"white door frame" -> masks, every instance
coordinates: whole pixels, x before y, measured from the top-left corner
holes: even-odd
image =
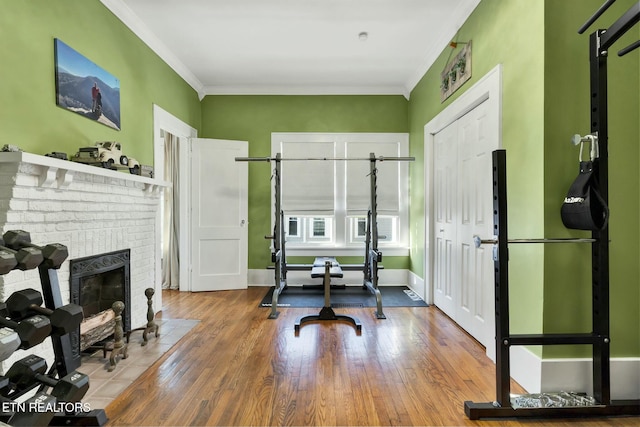
[[[502,147],[502,65],[498,64],[463,94],[424,126],[424,137],[425,199],[424,211],[425,215],[425,258],[424,262],[425,292],[428,303],[432,304],[434,299],[434,244],[435,240],[434,227],[435,219],[432,200],[434,196],[433,179],[433,152],[434,136],[443,129],[482,103],[488,101],[488,111],[492,114],[497,114],[498,134],[498,147]]]
[[[179,240],[178,245],[182,260],[190,260],[190,252],[189,237],[190,233],[189,212],[190,201],[189,182],[190,178],[189,167],[189,147],[188,138],[196,138],[198,131],[158,106],[153,104],[154,128],[154,178],[164,180],[164,140],[160,132],[164,130],[186,141],[179,145],[180,169],[180,187],[173,190],[180,195],[181,204],[179,215]],[[180,291],[191,291],[191,286],[188,262],[180,262],[179,281]],[[158,246],[157,250],[156,277],[161,277],[161,269],[160,262],[162,249]],[[156,229],[159,236],[161,233],[160,215],[158,214]],[[156,307],[162,307],[161,301]],[[156,292],[157,296],[162,292]],[[157,241],[161,241],[160,236]]]

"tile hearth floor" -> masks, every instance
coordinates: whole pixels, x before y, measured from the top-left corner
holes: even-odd
[[[153,334],[148,334],[148,342],[146,346],[139,345],[143,342],[141,331],[132,333],[128,347],[128,355],[127,359],[118,358],[118,362],[113,372],[108,372],[110,352],[107,352],[107,359],[103,358],[103,353],[101,349],[94,353],[82,356],[82,364],[78,370],[90,377],[90,387],[82,402],[89,404],[91,409],[103,409],[129,386],[139,376],[191,330],[200,321],[196,320],[172,319],[165,320],[157,319],[160,334],[157,339]]]

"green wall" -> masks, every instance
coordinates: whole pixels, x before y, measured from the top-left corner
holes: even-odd
[[[618,356],[636,356],[640,354],[640,285],[639,262],[640,256],[639,199],[637,190],[640,180],[637,163],[640,152],[640,134],[636,125],[640,120],[640,96],[638,50],[621,58],[614,53],[640,38],[640,26],[617,41],[607,61],[608,81],[609,164],[610,250],[611,344],[612,352]],[[601,4],[601,0],[564,0],[560,2],[547,0],[545,12],[545,123],[544,193],[545,231],[547,236],[578,237],[590,237],[590,233],[566,230],[558,214],[563,198],[578,173],[578,148],[572,147],[568,139],[575,133],[583,135],[590,132],[589,34],[600,28],[607,28],[637,0],[622,0],[617,2],[582,36],[576,31]],[[549,245],[545,250],[544,307],[544,331],[552,333],[566,331],[591,331],[591,293],[590,246],[558,247],[563,245]],[[580,356],[590,354],[590,347],[549,347],[544,349],[544,357],[556,357],[560,355]]]
[[[569,187],[577,173],[578,150],[569,143],[573,133],[589,133],[589,34],[577,35],[577,28],[602,4],[602,0],[508,0],[483,0],[458,32],[457,41],[473,40],[473,77],[450,99],[441,104],[439,96],[439,75],[450,55],[448,46],[412,92],[409,107],[411,154],[418,159],[411,172],[411,209],[412,237],[411,270],[424,277],[424,126],[462,93],[498,64],[503,65],[502,143],[507,152],[508,173],[509,237],[580,237],[588,234],[566,230],[559,217],[559,209]],[[639,198],[637,187],[640,183],[638,168],[632,161],[639,158],[638,123],[640,116],[639,62],[635,52],[623,58],[611,55],[609,60],[610,188],[611,226],[611,354],[619,357],[640,355]],[[510,304],[512,333],[589,332],[591,319],[590,250],[589,246],[541,245],[518,245],[510,247]],[[590,349],[584,346],[550,347],[530,349],[542,357],[581,357],[590,355]],[[606,28],[637,0],[624,0],[616,3],[598,22],[597,27]],[[639,29],[616,44],[616,51],[638,39]]]
[[[249,156],[271,156],[271,132],[408,132],[408,101],[402,96],[309,96],[298,95],[286,96],[241,96],[221,95],[205,97],[202,102],[202,137],[207,138],[244,140],[249,142]],[[252,163],[249,168],[249,269],[262,269],[270,264],[270,243],[262,237],[272,232],[270,222],[273,205],[270,190],[271,166],[266,163]],[[385,268],[408,268],[408,257],[385,257]],[[302,262],[297,258],[291,258],[291,262]],[[341,262],[353,262],[347,257]]]
[[[97,0],[11,0],[2,2],[0,17],[0,57],[2,61],[0,68],[0,145],[13,144],[28,152],[42,154],[58,151],[74,154],[80,146],[92,145],[99,140],[116,140],[122,143],[125,153],[136,158],[143,164],[153,164],[153,103],[157,104],[196,129],[200,127],[201,109],[197,93],[179,76]],[[121,132],[56,106],[54,72],[54,37],[59,39],[119,79],[121,87]]]
[[[508,173],[509,235],[516,237],[542,236],[544,230],[543,215],[543,135],[544,127],[543,114],[544,56],[544,3],[539,1],[521,0],[483,0],[461,28],[456,38],[460,42],[472,41],[472,78],[444,103],[440,103],[440,73],[445,67],[449,58],[456,54],[448,46],[411,93],[409,112],[411,154],[418,159],[411,173],[411,220],[413,236],[411,262],[413,272],[424,277],[424,139],[424,126],[487,73],[499,64],[503,65],[502,143],[507,152]],[[510,266],[511,293],[510,297],[512,313],[519,313],[511,317],[512,332],[542,332],[543,290],[540,284],[543,280],[543,255],[542,248],[520,246],[511,250]]]

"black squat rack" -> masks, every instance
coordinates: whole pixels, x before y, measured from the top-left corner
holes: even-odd
[[[272,235],[268,235],[264,237],[273,241],[273,250],[270,258],[274,264],[275,275],[275,286],[272,296],[272,304],[268,319],[276,319],[279,314],[277,308],[279,296],[288,288],[287,279],[287,271],[300,271],[313,270],[314,264],[287,264],[286,253],[286,236],[284,224],[285,217],[282,208],[281,163],[287,161],[368,161],[370,165],[370,207],[367,214],[364,260],[362,264],[340,264],[340,269],[346,271],[363,271],[363,287],[369,290],[376,298],[376,308],[375,315],[377,319],[386,319],[383,309],[381,293],[378,286],[378,271],[384,267],[380,263],[382,259],[382,253],[378,247],[379,238],[377,222],[377,163],[385,161],[389,162],[414,161],[415,157],[400,157],[378,156],[371,152],[369,157],[337,158],[319,157],[297,158],[281,158],[281,153],[277,153],[275,157],[236,157],[235,161],[248,162],[271,162],[275,164],[272,177],[274,184],[274,230]]]

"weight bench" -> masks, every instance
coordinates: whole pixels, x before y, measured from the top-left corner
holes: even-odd
[[[342,269],[336,259],[331,257],[317,257],[312,267],[311,274],[311,278],[323,278],[324,298],[324,305],[319,314],[302,316],[296,319],[294,327],[296,332],[299,332],[301,325],[306,322],[320,320],[343,320],[352,323],[356,328],[357,332],[361,332],[361,324],[360,320],[353,316],[348,315],[336,314],[332,308],[330,298],[331,278],[342,278],[343,274]]]

